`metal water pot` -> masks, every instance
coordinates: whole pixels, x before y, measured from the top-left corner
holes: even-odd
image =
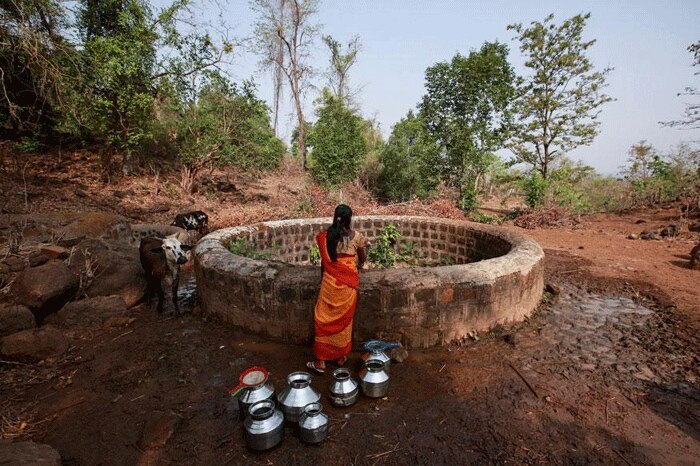
[[[352,378],[349,370],[345,368],[337,368],[332,374],[334,379],[331,383],[329,387],[331,403],[335,406],[340,407],[346,407],[350,406],[356,402],[359,390],[358,383]]]
[[[248,416],[244,422],[246,434],[246,442],[250,449],[259,451],[269,449],[280,443],[283,437],[284,431],[284,415],[280,410],[276,409],[274,401],[270,400],[263,400],[251,405],[248,411]]]
[[[284,415],[286,421],[293,423],[297,423],[302,412],[305,406],[311,403],[319,402],[321,395],[310,386],[311,376],[308,372],[293,372],[287,376],[288,388],[287,386],[278,393],[277,398]]]
[[[306,405],[298,420],[300,437],[302,441],[311,444],[315,444],[320,442],[325,439],[328,433],[328,427],[329,421],[328,416],[323,413],[321,403],[316,402]]]
[[[365,351],[361,356],[364,361],[372,359],[380,360],[385,363],[385,371],[389,374],[391,366],[391,358],[386,353],[387,350],[395,347],[401,346],[399,342],[385,342],[381,340],[369,340],[362,345]]]
[[[238,401],[241,414],[246,415],[250,407],[257,402],[265,400],[270,400],[274,402],[274,396],[275,392],[274,387],[271,381],[268,380],[264,383],[257,386],[245,388],[240,391],[238,395]]]
[[[360,371],[359,375],[360,381],[360,386],[364,395],[371,398],[379,398],[387,395],[389,386],[389,375],[384,368],[384,361],[374,359],[365,360],[364,366]]]

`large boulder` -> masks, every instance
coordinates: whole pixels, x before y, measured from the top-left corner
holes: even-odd
[[[21,305],[14,305],[12,306],[4,307],[0,308],[0,337],[2,337],[15,333],[36,327],[36,321],[34,315],[28,307]]]
[[[128,240],[131,234],[129,222],[123,217],[116,214],[104,212],[87,212],[81,214],[73,221],[61,230],[60,234],[66,238],[88,238],[119,239]]]
[[[142,300],[145,295],[146,289],[146,284],[144,271],[139,262],[129,260],[122,258],[114,258],[97,278],[93,282],[86,292],[87,296],[106,296],[117,295],[121,297],[128,308],[132,307]]]
[[[19,274],[13,288],[13,294],[17,302],[30,308],[40,321],[47,315],[59,309],[70,300],[74,298],[79,286],[79,279],[61,260],[52,260],[40,266],[26,269]]]
[[[84,273],[89,267],[93,272],[91,282],[85,291],[86,295],[90,297],[118,295],[123,299],[127,307],[131,307],[141,301],[145,294],[146,288],[145,276],[140,262],[138,250],[128,244],[106,243],[99,240],[84,240],[77,246],[71,266],[76,273]]]
[[[0,340],[0,353],[6,360],[30,363],[35,363],[53,356],[58,356],[64,353],[69,347],[69,341],[61,332],[50,326],[46,326],[41,328],[22,331],[5,337]]]
[[[123,314],[128,309],[124,300],[121,296],[97,296],[99,297],[85,299],[68,303],[60,310],[46,319],[46,322],[61,327],[72,327],[96,325],[101,325],[108,319],[113,316]]]
[[[60,455],[57,451],[48,445],[27,441],[13,442],[9,440],[0,439],[0,465],[46,466],[61,466],[62,463]]]

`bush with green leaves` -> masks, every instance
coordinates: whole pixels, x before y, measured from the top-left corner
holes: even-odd
[[[258,250],[257,245],[249,243],[247,238],[243,237],[239,237],[237,238],[228,240],[225,242],[225,246],[231,253],[242,256],[259,260],[267,260],[273,258],[279,254],[279,246],[273,245],[267,250],[262,251]]]
[[[312,265],[319,265],[321,262],[321,256],[319,247],[317,245],[313,245],[310,249],[309,254],[309,259]]]
[[[700,150],[682,144],[669,154],[665,155],[660,154],[654,147],[644,141],[640,141],[632,146],[629,153],[628,164],[623,171],[624,179],[630,183],[633,189],[630,195],[632,205],[662,202],[675,199],[680,196],[687,196],[696,193],[700,184]]]
[[[471,220],[478,223],[491,224],[499,224],[502,222],[503,218],[497,215],[493,215],[489,214],[479,211],[473,211],[470,216]]]
[[[379,194],[393,201],[406,201],[415,197],[425,198],[434,192],[440,181],[439,147],[428,132],[425,123],[410,110],[407,115],[392,128],[392,132],[388,140],[380,152],[379,159],[382,169],[379,178]]]
[[[26,153],[37,152],[43,148],[43,144],[39,141],[33,138],[24,138],[19,141],[14,143],[13,143],[11,147],[13,152],[18,153]]]
[[[395,250],[395,247],[401,235],[397,227],[392,224],[388,224],[383,229],[375,241],[374,241],[369,249],[368,260],[371,262],[376,264],[382,268],[389,268],[393,266],[399,258]]]
[[[382,136],[379,125],[376,121],[372,120],[363,119],[363,139],[365,140],[366,152],[362,157],[362,162],[358,172],[357,178],[361,185],[367,190],[371,192],[378,192],[382,167],[380,160],[380,155],[384,146],[384,142]]]
[[[525,201],[529,208],[537,208],[543,206],[544,204],[548,184],[547,182],[538,171],[532,171],[530,175],[522,179],[520,186],[525,196]]]
[[[167,114],[171,117],[165,122],[176,136],[175,143],[180,160],[189,170],[189,176],[194,178],[200,170],[208,165],[233,165],[247,171],[257,171],[278,167],[285,150],[284,144],[275,136],[270,124],[267,106],[255,94],[255,83],[245,81],[242,86],[236,85],[218,72],[211,72],[203,75],[203,83],[194,101],[183,103],[178,99],[172,101]]]
[[[366,152],[366,144],[363,134],[363,119],[344,105],[341,100],[324,90],[317,109],[317,120],[308,136],[308,142],[311,149],[311,154],[309,158],[309,168],[314,178],[320,183],[326,186],[336,186],[345,181],[355,179]]]
[[[588,186],[592,180],[598,176],[593,168],[580,162],[563,157],[555,169],[551,170],[547,181],[549,193],[551,200],[548,204],[567,208],[577,213],[590,211],[591,207],[591,203],[589,197],[590,192]]]

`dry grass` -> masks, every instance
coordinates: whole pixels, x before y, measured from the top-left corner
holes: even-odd
[[[566,209],[559,207],[555,208],[543,209],[531,211],[527,211],[516,218],[514,224],[519,227],[529,229],[542,228],[570,227],[580,224],[580,217]]]

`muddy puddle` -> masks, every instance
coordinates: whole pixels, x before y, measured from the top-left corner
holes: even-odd
[[[626,342],[639,342],[634,330],[644,329],[649,319],[654,319],[654,311],[627,298],[606,296],[585,293],[563,295],[551,309],[546,325],[541,328],[538,336],[542,339],[544,344],[552,347],[551,355],[562,365],[573,365],[582,370],[592,371],[604,367],[608,367],[623,372],[639,372],[643,377],[652,378],[655,376],[643,362],[634,358],[620,357]]]
[[[185,271],[181,274],[178,295],[178,303],[181,313],[191,313],[196,303],[197,290],[196,279],[193,269]]]

